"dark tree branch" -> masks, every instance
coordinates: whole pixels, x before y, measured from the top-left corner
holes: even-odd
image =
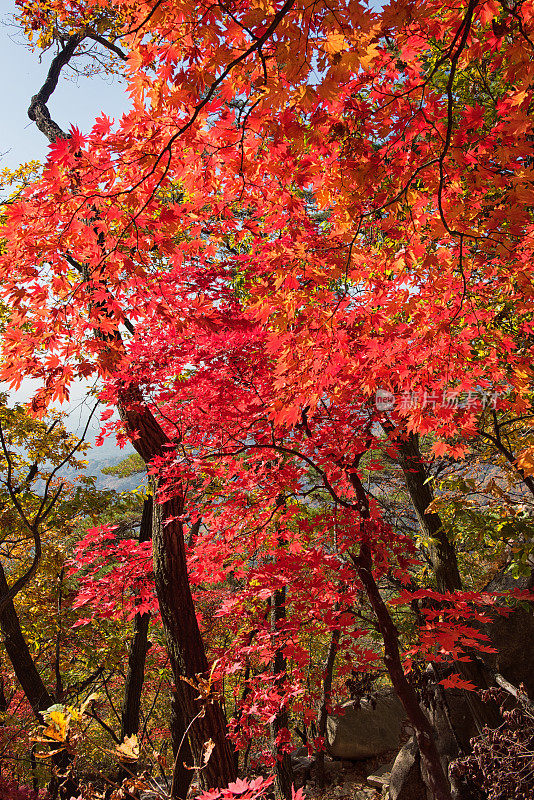
[[[495,436],[481,430],[478,431],[478,435],[482,438],[490,442],[501,455],[505,458],[515,471],[532,495],[534,495],[534,480],[531,476],[527,475],[523,469],[518,465],[516,456],[513,453],[502,441],[501,432],[501,425],[499,425],[496,414],[494,412],[493,421]]]
[[[128,57],[126,53],[122,49],[112,42],[101,36],[97,33],[92,31],[87,33],[87,38],[91,39],[100,44],[107,49],[111,51],[117,55],[122,61],[127,61]]]
[[[89,278],[86,268],[71,255],[67,253],[64,257],[67,262],[80,274],[84,282],[88,282]],[[130,334],[135,335],[135,328],[128,318],[123,316],[121,321],[129,332]],[[113,300],[113,296],[105,284],[101,280],[98,284],[98,288],[104,290],[111,300]]]
[[[85,714],[93,719],[98,722],[103,729],[107,731],[117,745],[121,741],[115,732],[97,713],[94,707],[94,701],[91,704],[91,711],[86,709]]]
[[[65,697],[78,696],[82,692],[89,686],[97,679],[101,676],[104,671],[104,667],[100,666],[86,678],[82,681],[72,685],[68,685],[65,691]]]
[[[66,44],[53,60],[45,82],[37,94],[32,97],[28,112],[29,118],[36,123],[37,127],[48,139],[52,143],[59,138],[64,139],[69,137],[51,117],[46,104],[56,88],[62,68],[66,66],[85,37],[85,33],[77,33],[70,36]]]
[[[93,416],[99,403],[97,401],[90,414],[81,437],[77,443],[70,450],[63,460],[53,469],[46,480],[42,499],[39,507],[32,521],[28,519],[17,496],[16,488],[12,486],[13,467],[5,439],[1,423],[0,424],[0,443],[8,466],[6,484],[12,503],[34,540],[34,554],[31,565],[26,572],[15,581],[11,588],[2,594],[0,598],[0,616],[7,606],[31,579],[36,571],[42,554],[41,541],[39,529],[41,523],[45,521],[57,503],[63,489],[63,482],[49,501],[49,492],[51,481],[60,469],[65,466],[82,444]]]
[[[413,727],[421,755],[428,771],[429,787],[435,800],[451,800],[450,785],[443,771],[435,741],[435,732],[421,708],[414,688],[405,676],[401,659],[399,645],[399,633],[391,617],[388,609],[381,595],[372,572],[372,551],[363,536],[359,554],[349,553],[365,590],[376,617],[377,622],[384,644],[384,661],[394,688],[405,709],[408,718]],[[362,516],[362,534],[365,534],[365,520]]]

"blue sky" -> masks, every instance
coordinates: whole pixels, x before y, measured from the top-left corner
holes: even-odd
[[[7,167],[12,169],[29,160],[45,160],[49,143],[27,116],[27,111],[32,95],[38,91],[45,79],[55,51],[51,50],[43,54],[41,61],[37,52],[30,51],[21,33],[11,20],[15,10],[14,0],[0,0],[0,73],[2,77],[0,84],[0,169]],[[62,128],[68,128],[72,123],[85,132],[90,130],[96,118],[102,111],[111,117],[119,118],[127,109],[128,99],[124,92],[124,86],[117,79],[95,78],[79,78],[66,70],[48,104],[52,116]],[[73,387],[71,403],[62,405],[61,410],[70,412],[69,427],[77,432],[83,428],[91,403],[85,399],[87,386],[80,383]],[[11,401],[24,402],[30,398],[35,388],[35,384],[27,380],[19,392],[12,394]],[[89,439],[93,440],[97,426],[93,424]]]
[[[36,93],[44,81],[54,53],[53,49],[44,53],[40,64],[38,53],[29,50],[21,33],[12,22],[15,6],[14,0],[0,0],[0,72],[2,79],[0,86],[1,109],[0,120],[0,169],[4,167],[14,168],[24,161],[35,159],[44,161],[49,143],[27,116],[27,110],[32,95]],[[103,110],[108,116],[118,118],[127,108],[127,97],[124,92],[124,87],[117,79],[95,78],[87,79],[79,78],[65,69],[65,77],[62,77],[49,103],[51,115],[62,127],[67,128],[72,124],[76,125],[84,132],[90,130],[95,119]]]

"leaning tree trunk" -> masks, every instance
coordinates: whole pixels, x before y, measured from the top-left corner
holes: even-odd
[[[399,635],[381,595],[373,574],[373,558],[366,526],[370,519],[369,501],[358,474],[355,470],[348,474],[357,495],[360,515],[360,549],[358,555],[352,552],[349,553],[375,615],[377,623],[384,645],[384,663],[396,693],[414,730],[423,763],[426,769],[428,785],[435,800],[452,800],[450,785],[443,768],[435,739],[435,732],[427,717],[420,706],[416,690],[405,676],[399,650]]]
[[[200,782],[204,787],[224,786],[235,779],[237,774],[232,749],[226,735],[226,723],[219,703],[212,697],[199,701],[199,692],[183,679],[195,680],[198,675],[206,677],[209,667],[202,638],[197,620],[189,582],[183,530],[184,498],[180,493],[162,502],[158,501],[158,491],[163,487],[158,483],[155,487],[155,502],[153,516],[153,556],[156,591],[175,685],[176,714],[181,715],[183,729],[189,728],[188,736],[195,763],[201,766],[205,743],[211,738],[216,745],[207,764],[200,772]],[[140,391],[135,386],[122,391],[119,400],[119,409],[126,428],[130,432],[132,444],[147,464],[157,457],[163,458],[168,454],[171,444],[158,422],[143,402]]]
[[[413,433],[395,441],[399,452],[399,462],[404,474],[407,487],[422,531],[431,543],[430,548],[430,557],[438,591],[445,593],[452,593],[463,588],[454,545],[450,542],[439,513],[427,511],[434,497],[419,445],[419,437]],[[471,692],[466,692],[467,703],[476,726],[479,731],[486,725],[492,728],[498,727],[502,721],[497,704],[493,702],[481,702],[478,696]],[[465,679],[482,689],[489,688],[488,673],[477,660],[467,662],[455,661],[455,667]]]
[[[36,667],[20,625],[19,619],[13,601],[9,601],[0,616],[0,623],[6,651],[18,680],[37,720],[41,723],[43,722],[42,712],[51,706],[54,702],[45,685]],[[5,596],[9,590],[4,570],[0,562],[0,596]]]
[[[196,698],[197,692],[181,678],[191,679],[208,671],[208,664],[201,635],[199,630],[189,584],[181,518],[184,510],[184,498],[178,496],[165,503],[156,502],[153,517],[153,545],[155,584],[169,656],[176,686],[176,714],[182,714],[182,725],[184,730],[196,719],[189,729],[189,740],[196,763],[201,765],[205,741],[213,739],[215,747],[208,764],[200,773],[201,782],[205,787],[226,785],[237,776],[232,750],[226,737],[226,724],[219,704],[211,698],[203,708]],[[123,387],[119,393],[118,408],[133,445],[147,465],[156,457],[164,459],[172,445],[159,424],[145,404],[139,386]],[[62,68],[72,56],[81,40],[74,35],[52,63],[47,80],[38,94],[33,97],[29,112],[30,117],[53,143],[59,137],[66,138],[66,134],[51,120],[46,103],[55,87]],[[118,325],[114,332],[98,334],[100,338],[113,344],[116,351],[110,362],[123,347]],[[72,263],[85,280],[87,276],[86,268],[71,257]]]
[[[160,611],[167,643],[167,647],[175,681],[175,697],[176,707],[186,727],[190,726],[188,736],[196,764],[201,765],[205,743],[210,739],[215,743],[215,747],[205,768],[200,771],[200,782],[204,787],[225,786],[237,777],[232,749],[226,735],[226,723],[219,703],[212,697],[198,701],[199,691],[182,678],[195,680],[197,676],[207,677],[209,668],[191,594],[188,577],[182,525],[179,521],[183,514],[183,502],[181,497],[176,497],[156,505],[153,538],[155,579]]]
[[[444,772],[435,740],[435,732],[419,703],[416,691],[405,676],[400,655],[398,639],[399,635],[380,593],[372,572],[372,557],[369,545],[361,543],[359,556],[352,556],[358,575],[363,585],[370,603],[373,609],[384,644],[384,662],[396,693],[404,707],[408,719],[413,727],[423,762],[426,768],[430,789],[434,800],[452,800],[450,784]]]
[[[155,583],[168,650],[176,686],[177,713],[181,713],[183,726],[188,727],[197,716],[189,731],[190,744],[197,764],[201,762],[204,743],[211,737],[215,743],[215,749],[206,767],[200,773],[202,783],[207,786],[222,786],[235,779],[237,773],[232,751],[226,736],[225,721],[219,704],[212,699],[204,704],[204,716],[199,716],[202,707],[197,700],[195,689],[183,681],[183,676],[192,679],[198,674],[207,672],[208,665],[203,643],[198,626],[189,584],[181,519],[184,502],[183,497],[176,497],[166,503],[156,503],[153,528],[153,542]],[[172,444],[144,402],[139,386],[123,388],[120,393],[118,408],[134,447],[147,465],[156,457],[165,458]],[[32,99],[27,114],[51,143],[68,136],[51,117],[47,103],[56,87],[62,70],[70,61],[85,38],[85,31],[68,36],[52,62],[45,82]],[[113,333],[100,333],[100,338],[112,340],[118,351],[122,346],[118,323]],[[80,273],[84,281],[90,278],[87,268],[69,255],[68,260]],[[109,317],[104,310],[103,315],[109,323]],[[121,57],[126,61],[127,56],[119,51]],[[133,331],[133,326],[128,322],[129,329]]]

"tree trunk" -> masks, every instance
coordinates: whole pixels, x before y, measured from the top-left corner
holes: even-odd
[[[190,724],[188,735],[196,765],[201,765],[205,743],[211,738],[216,744],[207,765],[200,772],[200,782],[205,788],[225,786],[237,777],[232,749],[226,735],[226,724],[219,703],[212,698],[198,699],[199,691],[183,680],[184,677],[195,680],[197,676],[207,677],[209,667],[195,612],[188,579],[182,524],[179,520],[183,514],[183,502],[180,496],[155,505],[153,537],[155,579],[160,611],[165,633],[168,651],[175,682],[175,696],[176,708],[187,728]]]
[[[319,737],[326,740],[326,733],[328,713],[328,707],[330,702],[333,678],[334,665],[339,646],[341,629],[337,628],[332,632],[327,655],[322,685],[320,703],[319,701],[317,728]],[[315,764],[317,785],[322,789],[325,784],[325,751],[324,746],[317,754]],[[336,604],[336,612],[338,609],[338,604]]]
[[[462,584],[454,546],[450,542],[444,529],[439,514],[433,512],[427,513],[427,509],[434,498],[431,484],[426,482],[428,477],[419,446],[419,437],[415,434],[411,433],[395,442],[399,452],[399,463],[403,471],[406,483],[418,520],[421,530],[430,542],[430,555],[437,586],[438,592],[451,592],[462,588]]]
[[[276,742],[276,738],[281,731],[288,728],[289,722],[287,706],[285,704],[278,712],[270,725],[271,738],[273,754],[276,760],[275,765],[276,782],[275,789],[277,798],[285,798],[285,800],[291,800],[294,778],[290,754],[284,751]],[[275,638],[280,627],[280,623],[286,618],[286,586],[273,593],[271,600],[271,630]],[[276,684],[282,694],[287,663],[282,648],[276,647],[272,668]]]
[[[419,446],[419,437],[412,433],[405,438],[396,440],[396,445],[399,451],[399,462],[404,474],[408,490],[423,534],[431,540],[430,555],[438,592],[450,593],[463,588],[454,546],[449,540],[439,514],[435,512],[427,513],[427,509],[434,498],[431,484],[427,482],[428,475]],[[476,694],[466,691],[466,697],[474,721],[479,731],[486,725],[493,728],[498,727],[502,721],[497,704],[493,702],[482,703]],[[455,666],[462,677],[482,689],[489,688],[487,674],[478,661],[455,662]]]
[[[149,612],[135,614],[133,630],[129,651],[128,666],[125,681],[123,703],[121,717],[121,725],[120,740],[124,741],[125,737],[138,734],[140,719],[140,708],[145,672],[146,657],[149,649],[148,634],[151,616]],[[144,502],[138,542],[142,543],[150,540],[152,535],[152,521],[153,499],[150,494]],[[127,768],[120,764],[116,781],[120,785],[136,771],[137,764],[130,763]]]
[[[30,705],[37,720],[42,723],[43,719],[41,713],[53,704],[54,700],[49,693],[36,667],[21,629],[19,619],[13,601],[9,601],[4,610],[0,615],[0,625],[4,640],[4,645],[16,676]],[[0,596],[5,595],[9,590],[3,566],[0,562]]]
[[[194,678],[196,674],[208,672],[208,664],[196,617],[189,584],[181,518],[183,511],[183,498],[175,498],[168,502],[156,505],[157,513],[153,515],[154,565],[156,588],[169,655],[176,685],[176,695],[179,711],[188,726],[201,710],[194,689],[182,681],[182,677]],[[197,763],[201,762],[203,745],[210,737],[215,741],[215,747],[208,764],[200,773],[202,784],[206,786],[225,786],[237,776],[232,750],[226,737],[226,725],[221,709],[216,701],[205,703],[204,715],[193,723],[189,735],[191,747]],[[119,391],[118,409],[135,448],[147,465],[156,457],[165,457],[171,444],[158,422],[143,402],[142,394],[138,386],[128,386]],[[84,35],[78,33],[70,36],[52,62],[45,83],[33,98],[27,113],[52,144],[57,138],[67,138],[67,134],[52,120],[46,104],[56,86],[62,69],[73,56]],[[121,342],[118,328],[111,334],[102,333],[100,338],[113,340],[116,347]],[[89,277],[84,266],[73,262],[85,281]],[[109,360],[111,364],[117,355],[112,353]]]
[[[534,497],[534,477],[526,473],[517,463],[517,456],[510,448],[506,446],[502,440],[502,424],[499,424],[498,415],[494,409],[492,413],[493,427],[495,436],[479,429],[478,433],[480,437],[492,443],[495,448],[506,460]]]
[[[141,614],[137,613],[134,618],[133,634],[130,647],[127,673],[125,684],[123,705],[121,719],[121,741],[127,736],[138,733],[139,726],[141,697],[144,680],[146,656],[149,648],[148,641],[148,633],[150,621],[150,612]],[[150,494],[144,502],[139,538],[139,543],[149,541],[152,535],[152,517],[153,499]]]
[[[19,619],[13,601],[9,600],[0,615],[0,626],[4,639],[4,645],[16,676],[30,705],[37,720],[43,724],[42,712],[54,704],[54,700],[49,693],[36,667],[21,629]],[[58,793],[61,798],[69,799],[77,794],[78,788],[76,780],[71,776],[70,771],[72,760],[67,751],[63,749],[55,751],[51,749],[52,759],[52,778],[48,788],[50,793],[54,798]],[[5,596],[9,589],[3,567],[0,562],[0,597]]]
[[[57,617],[57,627],[54,654],[55,695],[56,702],[61,702],[64,698],[64,689],[61,671],[61,645],[63,633],[62,626],[62,611],[63,585],[65,570],[63,565],[58,575],[58,584]]]
[[[144,679],[146,656],[149,648],[148,641],[148,633],[151,615],[148,611],[142,614],[136,613],[134,620],[133,633],[130,646],[127,672],[124,691],[124,699],[121,717],[121,741],[126,737],[138,733],[139,725],[141,696]]]
[[[220,705],[212,698],[201,702],[197,699],[199,692],[181,678],[195,679],[199,675],[207,676],[209,666],[197,620],[188,577],[182,520],[184,512],[184,497],[180,494],[159,503],[157,492],[162,487],[158,483],[155,488],[155,502],[153,514],[153,556],[156,591],[175,685],[176,708],[186,727],[190,725],[188,736],[195,763],[201,765],[205,743],[211,738],[216,745],[207,764],[200,772],[200,781],[203,787],[223,787],[236,778],[237,774],[232,749],[226,735],[226,724]],[[145,404],[138,388],[134,386],[121,391],[118,407],[134,447],[148,465],[156,456],[164,459],[172,445],[159,424]]]
[[[398,641],[398,633],[372,574],[372,558],[369,545],[362,543],[359,556],[352,556],[356,568],[376,617],[379,629],[383,639],[385,652],[384,661],[394,688],[405,709],[408,718],[413,727],[423,762],[426,768],[431,791],[435,800],[452,800],[450,785],[443,769],[435,740],[435,733],[419,704],[416,692],[405,676],[400,656]]]

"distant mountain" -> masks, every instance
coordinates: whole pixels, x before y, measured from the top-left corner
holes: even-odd
[[[106,443],[101,447],[93,447],[85,454],[86,467],[79,471],[69,467],[62,471],[66,477],[73,477],[77,474],[96,477],[96,488],[100,490],[106,489],[121,492],[131,491],[146,483],[146,476],[144,472],[122,476],[115,474],[104,474],[102,470],[116,467],[131,456],[134,452],[133,448],[120,449],[115,445]]]

